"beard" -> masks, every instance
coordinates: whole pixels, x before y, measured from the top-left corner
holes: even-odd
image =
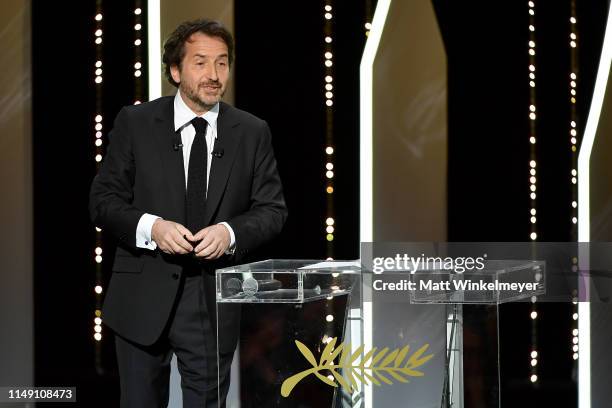
[[[220,101],[225,92],[224,86],[218,82],[212,82],[195,85],[183,81],[178,85],[182,95],[183,95],[204,111],[208,111]],[[219,93],[215,95],[210,95],[206,97],[201,96],[205,86],[211,86],[219,88]]]

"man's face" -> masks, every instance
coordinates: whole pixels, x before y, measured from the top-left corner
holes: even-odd
[[[220,101],[225,92],[229,75],[228,49],[224,41],[217,37],[213,37],[200,33],[193,33],[185,44],[185,53],[180,67],[171,65],[171,74],[174,81],[179,83],[179,88],[188,106],[197,113],[203,113],[207,111]]]

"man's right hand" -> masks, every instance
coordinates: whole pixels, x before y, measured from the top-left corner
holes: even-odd
[[[154,223],[151,230],[151,237],[161,251],[168,254],[186,254],[193,251],[193,246],[187,241],[195,239],[189,230],[181,224],[159,218]]]

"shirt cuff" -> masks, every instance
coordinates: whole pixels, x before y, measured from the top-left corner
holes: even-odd
[[[231,226],[226,222],[220,222],[219,225],[224,225],[228,230],[230,234],[230,244],[228,250],[226,250],[225,254],[228,255],[233,255],[235,251],[235,235],[233,230]]]
[[[161,217],[156,216],[151,214],[145,213],[141,217],[138,223],[136,231],[136,245],[138,248],[142,248],[151,250],[155,250],[157,248],[157,244],[152,240],[151,235],[152,227],[155,221]]]

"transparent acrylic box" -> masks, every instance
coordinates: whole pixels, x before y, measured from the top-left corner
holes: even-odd
[[[414,285],[412,291],[372,291],[364,297],[366,302],[371,301],[372,309],[364,318],[365,327],[371,321],[371,331],[365,330],[364,337],[371,337],[371,345],[398,348],[409,344],[412,350],[428,345],[427,353],[434,356],[419,369],[424,376],[410,378],[410,383],[400,384],[396,382],[391,386],[366,388],[366,407],[387,407],[402,401],[410,401],[410,406],[453,408],[478,407],[497,408],[501,406],[500,393],[499,334],[501,317],[499,310],[501,305],[514,302],[529,301],[545,293],[545,263],[540,261],[489,260],[482,270],[473,270],[460,273],[440,269],[392,271],[364,276],[364,290],[374,287],[376,280],[395,285],[408,282]],[[476,285],[469,289],[468,282]],[[421,285],[431,282],[431,286]]]
[[[281,395],[282,383],[295,374],[312,367],[297,348],[298,341],[318,357],[325,347],[333,340],[336,347],[341,343],[358,345],[362,340],[361,309],[361,269],[357,261],[281,260],[269,260],[218,270],[216,274],[217,330],[219,385],[219,405],[230,408],[263,407],[324,407],[341,406],[343,399],[352,399],[357,392],[349,393],[340,387],[330,387],[313,375],[303,379],[286,397]]]

